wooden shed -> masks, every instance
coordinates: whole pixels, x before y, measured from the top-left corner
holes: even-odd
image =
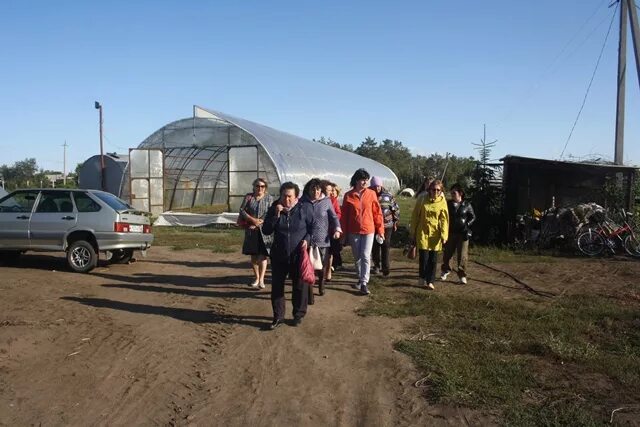
[[[503,209],[504,217],[508,224],[515,220],[516,215],[531,212],[534,208],[542,211],[553,206],[559,207],[574,206],[580,203],[591,202],[605,205],[605,185],[609,182],[617,183],[623,195],[625,209],[632,210],[634,203],[634,181],[637,168],[628,166],[604,164],[571,162],[531,158],[509,155],[501,159],[503,166]],[[507,225],[507,230],[512,229]]]

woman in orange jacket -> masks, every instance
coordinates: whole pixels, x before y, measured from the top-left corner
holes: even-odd
[[[352,285],[353,289],[358,289],[364,295],[370,295],[368,286],[370,271],[370,260],[374,238],[381,244],[384,240],[383,216],[376,192],[368,187],[368,183],[370,176],[366,170],[361,168],[356,171],[352,177],[350,183],[352,189],[344,195],[342,207],[341,226],[346,240],[351,247],[359,280],[357,284]]]

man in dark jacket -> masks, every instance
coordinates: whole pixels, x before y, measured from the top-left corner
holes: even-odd
[[[309,204],[298,203],[299,187],[291,182],[286,182],[281,185],[280,192],[280,198],[269,208],[264,221],[262,230],[264,234],[269,235],[273,234],[274,238],[270,252],[272,272],[272,282],[271,299],[273,311],[273,321],[269,329],[275,329],[284,321],[285,313],[285,294],[284,289],[286,277],[289,276],[292,282],[293,322],[294,327],[300,325],[307,310],[308,296],[308,284],[300,281],[299,256],[300,247],[306,251],[311,239],[313,224],[313,207]]]
[[[464,199],[464,192],[462,188],[459,184],[454,184],[450,189],[451,198],[448,202],[449,219],[449,238],[444,247],[443,262],[441,268],[441,280],[446,280],[451,270],[450,261],[456,251],[457,252],[458,272],[459,279],[461,284],[467,284],[466,266],[468,259],[468,243],[471,232],[471,226],[475,220],[475,214],[470,203]]]

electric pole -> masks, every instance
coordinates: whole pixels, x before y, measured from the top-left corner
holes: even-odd
[[[624,137],[626,76],[627,24],[627,19],[630,20],[633,43],[635,56],[637,73],[640,86],[640,30],[638,26],[638,21],[637,10],[635,0],[618,0],[620,3],[620,29],[618,53],[617,95],[616,121],[615,142],[615,150],[614,163],[618,165],[623,165]]]
[[[66,170],[66,149],[68,145],[65,139],[65,143],[63,145],[63,183],[66,187],[66,179],[67,175]]]
[[[99,127],[100,149],[101,171],[101,190],[105,191],[105,166],[104,162],[103,143],[103,122],[102,105],[96,100],[94,104],[95,109],[99,109]]]

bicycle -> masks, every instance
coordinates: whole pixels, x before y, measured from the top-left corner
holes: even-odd
[[[621,246],[627,254],[633,257],[640,257],[640,243],[636,232],[630,224],[628,220],[634,214],[622,211],[623,217],[623,225],[619,225],[607,218],[604,212],[592,219],[595,223],[595,227],[589,226],[576,236],[576,241],[578,249],[584,254],[588,256],[595,256],[600,255],[606,248],[611,254],[615,254],[617,248]]]

